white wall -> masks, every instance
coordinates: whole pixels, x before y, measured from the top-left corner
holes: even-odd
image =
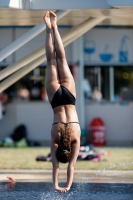
[[[0,51],[4,49],[6,47],[13,42],[13,29],[11,28],[0,28]],[[13,55],[11,55],[9,56],[0,62],[0,66],[3,65],[1,66],[5,66],[12,63],[13,61]]]
[[[115,65],[120,64],[118,65],[125,64],[129,65],[127,64],[133,63],[133,29],[127,29],[121,28],[123,29],[115,28],[94,28],[86,33],[84,36],[84,46],[85,58],[85,62],[86,64],[95,65],[95,64],[102,65]]]
[[[7,111],[5,115],[1,121],[0,119],[0,139],[10,135],[16,126],[22,124],[26,125],[28,132],[28,138],[32,140],[46,141],[50,141],[50,135],[51,127],[53,119],[52,114],[52,109],[48,103],[38,102],[15,102],[13,103],[8,105],[7,107]]]
[[[102,119],[105,124],[106,130],[106,141],[108,145],[118,145],[116,144],[123,145],[132,145],[133,143],[133,103],[122,105],[118,103],[114,104],[109,103],[99,104],[91,103],[93,104],[87,104],[86,107],[86,129],[88,129],[88,126],[94,118],[99,117]]]
[[[25,124],[28,130],[28,138],[34,140],[40,140],[38,141],[44,140],[48,141],[51,137],[51,128],[53,120],[53,112],[51,107],[49,103],[37,102],[26,102],[24,103],[18,103],[16,104],[16,108],[17,112],[16,113],[17,121],[17,125],[21,124],[21,123]]]
[[[16,119],[16,109],[15,104],[11,104],[13,103],[9,104],[6,106],[6,113],[0,121],[0,139],[4,139],[3,138],[10,135],[15,127],[17,122]]]

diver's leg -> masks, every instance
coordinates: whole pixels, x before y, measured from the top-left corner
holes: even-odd
[[[56,17],[55,12],[54,14],[51,10],[50,13],[50,17],[51,23],[53,30],[54,39],[54,43],[56,55],[57,65],[59,76],[60,84],[64,86],[75,96],[76,96],[75,85],[73,77],[68,66],[66,58],[65,53],[64,47],[59,33],[58,30],[58,28],[56,22]]]
[[[46,90],[50,103],[55,93],[59,87],[60,85],[58,76],[57,63],[55,56],[55,51],[54,46],[53,35],[52,37],[53,31],[51,27],[50,16],[50,15],[49,11],[47,11],[44,17],[44,20],[46,24],[46,40],[45,44],[46,48],[47,66],[46,71]]]

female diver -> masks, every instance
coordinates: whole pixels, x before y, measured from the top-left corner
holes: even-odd
[[[66,192],[70,189],[73,179],[74,169],[79,151],[80,143],[80,128],[77,114],[75,106],[76,97],[76,93],[74,80],[68,66],[65,55],[65,51],[63,45],[57,26],[56,21],[56,14],[51,11],[47,11],[44,16],[44,20],[46,25],[46,55],[47,59],[46,78],[46,88],[49,101],[53,109],[54,116],[53,117],[53,123],[51,133],[51,150],[53,169],[53,183],[56,191],[62,192]],[[58,186],[59,162],[66,163],[68,162],[67,173],[67,178],[66,187],[63,188]]]

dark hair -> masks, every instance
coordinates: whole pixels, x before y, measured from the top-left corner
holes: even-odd
[[[63,124],[59,123],[58,125],[58,129],[60,133],[59,144],[59,145],[56,152],[56,156],[58,161],[62,163],[66,163],[70,161],[71,155],[71,130],[69,126],[69,124]]]

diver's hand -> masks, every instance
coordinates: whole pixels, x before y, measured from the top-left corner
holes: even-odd
[[[55,186],[55,191],[62,193],[64,193],[68,191],[69,191],[70,188],[66,187],[64,188],[57,186],[56,188]]]
[[[65,189],[65,192],[69,191],[71,189],[68,187],[63,188]]]
[[[63,190],[64,189],[58,186],[56,186],[55,189],[56,192],[61,192],[61,194]]]

